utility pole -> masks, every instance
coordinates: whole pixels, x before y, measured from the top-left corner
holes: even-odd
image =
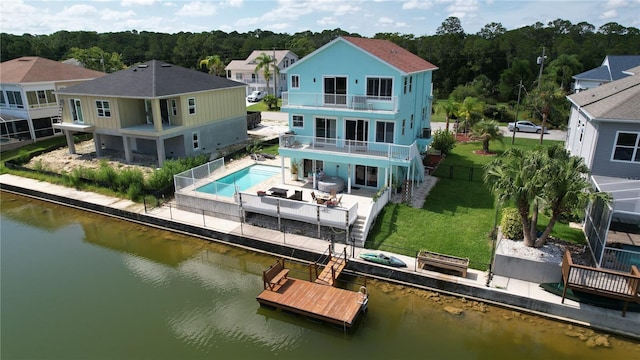
[[[542,56],[541,56],[537,58],[537,62],[540,66],[539,74],[538,79],[538,87],[540,87],[541,81],[541,77],[543,72],[544,62],[545,58],[546,60],[545,51],[545,47],[543,47],[543,49]]]
[[[278,98],[277,91],[277,85],[276,87],[277,81],[277,76],[279,75],[277,71],[276,70],[277,65],[276,60],[275,51],[275,47],[273,47],[273,64],[274,70],[273,68],[274,76],[274,95],[276,98],[276,99]]]
[[[514,127],[512,136],[512,140],[511,144],[513,145],[515,140],[516,126],[518,119],[519,106],[520,102],[521,94],[521,90],[523,86],[522,84],[522,80],[521,78],[518,88],[518,95],[516,108],[514,124]]]

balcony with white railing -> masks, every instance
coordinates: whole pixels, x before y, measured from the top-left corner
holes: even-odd
[[[305,136],[293,134],[281,134],[279,138],[279,145],[285,152],[289,149],[298,151],[319,152],[328,152],[352,156],[358,156],[377,157],[385,160],[394,161],[400,163],[409,163],[414,156],[418,153],[415,144],[409,145],[397,145],[390,143],[351,140]]]
[[[348,94],[302,93],[301,92],[282,92],[282,107],[311,107],[341,109],[356,111],[377,111],[398,112],[398,98],[395,96],[376,96]]]

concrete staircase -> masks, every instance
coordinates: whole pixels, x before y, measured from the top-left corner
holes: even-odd
[[[352,227],[351,233],[351,237],[355,242],[356,246],[363,246],[366,240],[364,237],[364,230],[366,219],[366,217],[362,216],[359,215],[354,223]]]

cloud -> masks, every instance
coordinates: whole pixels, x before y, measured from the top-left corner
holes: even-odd
[[[449,16],[453,16],[462,19],[466,17],[475,17],[478,11],[478,0],[455,0],[452,4],[447,7],[447,11],[449,12]]]
[[[337,24],[338,23],[334,17],[323,17],[316,22],[318,25],[325,26],[329,25],[332,26]]]
[[[410,0],[404,3],[403,2],[402,9],[405,10],[412,10],[414,9],[425,10],[429,9],[434,6],[434,2],[432,1],[416,0]]]
[[[183,5],[181,9],[177,11],[176,15],[181,16],[194,16],[201,17],[214,15],[217,11],[216,3],[212,2],[193,1]]]
[[[156,0],[121,0],[120,4],[124,7],[128,7],[132,6],[134,7],[141,6],[145,6],[152,5],[158,1]]]
[[[618,15],[617,11],[615,10],[610,10],[603,12],[599,17],[599,19],[603,20],[607,20],[616,18]]]
[[[98,12],[96,8],[92,6],[83,4],[77,4],[70,7],[65,7],[63,11],[62,11],[60,15],[65,17],[69,16],[70,17],[79,17],[91,15],[95,14]]]
[[[121,20],[129,18],[135,16],[135,12],[132,10],[127,11],[123,12],[119,11],[115,11],[109,9],[101,11],[101,19],[113,21],[114,20]]]

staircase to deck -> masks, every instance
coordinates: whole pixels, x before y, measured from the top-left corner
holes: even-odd
[[[315,283],[324,285],[335,286],[336,280],[339,276],[346,265],[347,261],[346,252],[346,247],[341,254],[332,254],[330,249],[329,251],[330,259],[328,263],[324,268],[322,272],[316,277]]]

